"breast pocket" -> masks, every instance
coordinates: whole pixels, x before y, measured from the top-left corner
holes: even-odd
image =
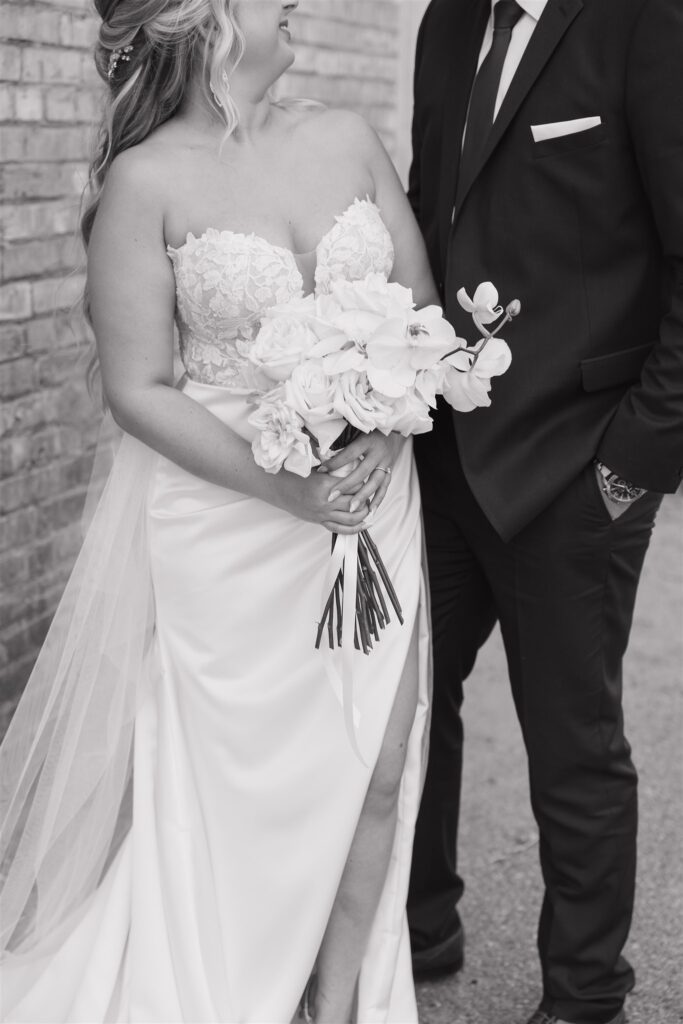
[[[535,142],[532,134],[532,153],[535,159],[546,158],[554,156],[569,155],[577,151],[592,149],[605,143],[609,137],[604,122],[584,130]]]

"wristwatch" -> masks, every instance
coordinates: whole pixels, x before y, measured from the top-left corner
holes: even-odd
[[[638,487],[613,472],[599,460],[595,458],[594,463],[597,470],[602,477],[602,489],[609,500],[619,504],[629,503],[639,498],[644,494],[646,489]]]

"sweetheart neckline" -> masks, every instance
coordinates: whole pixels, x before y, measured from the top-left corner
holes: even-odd
[[[335,215],[335,222],[323,235],[320,240],[314,248],[305,252],[296,252],[288,247],[279,245],[271,242],[263,236],[255,232],[242,232],[229,229],[220,229],[209,226],[198,235],[188,230],[185,240],[177,247],[167,244],[166,251],[178,254],[187,247],[190,242],[197,242],[207,238],[210,233],[214,233],[218,235],[260,241],[273,250],[286,253],[293,257],[295,264],[298,258],[303,258],[315,255],[331,234],[343,220],[357,205],[373,207],[379,213],[379,208],[367,193],[365,198],[355,197],[340,214]]]

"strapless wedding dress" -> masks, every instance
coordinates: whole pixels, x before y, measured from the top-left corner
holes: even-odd
[[[420,638],[420,696],[401,787],[393,855],[359,980],[358,1021],[417,1021],[405,909],[414,822],[419,800],[427,708],[427,631],[421,561],[420,506],[411,449],[407,442],[394,468],[390,489],[371,528],[403,606],[406,624],[391,623],[371,655],[354,654],[354,682],[358,742],[365,764],[352,752],[340,702],[314,643],[330,549],[330,534],[254,498],[205,482],[156,454],[148,464],[143,558],[148,559],[154,602],[149,678],[137,700],[134,725],[133,816],[88,899],[59,943],[40,963],[10,962],[5,971],[4,1021],[241,1022],[288,1024],[293,1018],[318,954],[415,628]],[[353,202],[309,256],[295,254],[258,236],[211,229],[168,251],[175,273],[184,392],[245,438],[251,439],[249,395],[256,384],[247,354],[264,309],[340,278],[361,279],[371,272],[391,273],[394,247],[376,206],[367,199]]]

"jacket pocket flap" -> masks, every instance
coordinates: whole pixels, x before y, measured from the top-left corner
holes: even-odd
[[[637,381],[644,363],[654,344],[643,345],[597,357],[589,358],[581,361],[580,366],[584,391],[590,392]]]

